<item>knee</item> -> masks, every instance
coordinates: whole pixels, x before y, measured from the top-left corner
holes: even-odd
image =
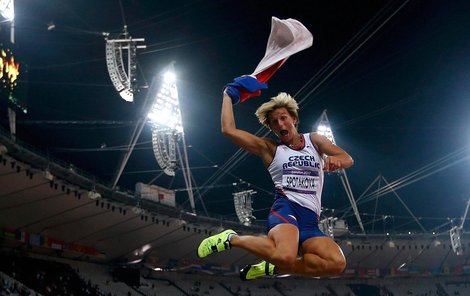
[[[330,261],[330,271],[332,275],[338,275],[342,273],[346,267],[346,261],[344,257],[345,256],[337,256]]]
[[[311,260],[311,257],[306,258],[305,262],[311,273],[316,276],[320,275],[325,276],[333,276],[340,275],[344,270],[346,266],[346,261],[344,256],[332,256],[332,257],[321,259],[323,260]]]
[[[291,268],[295,263],[297,259],[297,257],[294,253],[294,255],[286,254],[273,254],[273,256],[271,258],[270,262],[277,266],[285,268]]]

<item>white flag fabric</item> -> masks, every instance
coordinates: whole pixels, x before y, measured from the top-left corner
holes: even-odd
[[[313,42],[313,35],[302,23],[297,20],[289,18],[289,19],[282,20],[273,16],[271,26],[271,30],[264,56],[254,71],[251,75],[256,76],[257,80],[261,82],[266,82],[282,65],[290,56],[312,46]]]
[[[236,103],[243,102],[252,97],[261,96],[261,89],[266,88],[265,84],[285,62],[292,55],[313,45],[313,36],[309,30],[300,22],[294,19],[290,19],[281,20],[272,16],[271,30],[264,56],[252,74],[247,75],[257,79],[258,85],[253,85],[253,82],[248,79],[243,80],[243,76],[236,78],[233,86],[237,86]],[[242,84],[241,80],[255,88],[263,85],[265,86],[250,92],[246,86]]]

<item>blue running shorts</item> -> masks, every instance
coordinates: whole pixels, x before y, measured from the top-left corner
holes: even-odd
[[[268,232],[274,227],[279,224],[289,223],[295,225],[299,230],[299,246],[301,246],[306,239],[313,237],[323,237],[327,236],[318,228],[318,217],[315,212],[287,199],[289,198],[277,196],[270,210],[267,223]]]

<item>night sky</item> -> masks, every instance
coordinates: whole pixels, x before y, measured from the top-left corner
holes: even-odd
[[[256,219],[264,221],[273,198],[273,187],[269,176],[258,157],[237,153],[237,147],[220,134],[221,88],[235,77],[252,72],[264,54],[272,17],[297,19],[311,31],[314,37],[313,46],[290,57],[272,79],[262,96],[234,107],[238,127],[254,133],[261,127],[254,115],[257,106],[283,90],[295,96],[300,105],[300,132],[310,132],[325,108],[338,145],[348,151],[355,160],[355,165],[346,172],[356,199],[390,183],[396,184],[395,191],[378,197],[373,195],[357,203],[367,232],[422,231],[411,215],[418,217],[426,231],[443,232],[460,223],[470,192],[470,4],[464,0],[448,1],[189,1],[102,0],[98,1],[18,0],[16,6],[14,53],[23,70],[17,91],[19,99],[29,109],[27,114],[17,113],[17,138],[54,159],[62,160],[94,176],[98,182],[109,184],[113,178],[136,123],[151,80],[174,60],[178,79],[178,88],[189,160],[194,180],[197,213],[235,218],[232,193],[247,189],[256,190],[254,206]],[[125,102],[113,88],[106,66],[104,31],[115,36],[123,31],[124,24],[133,38],[145,38],[146,49],[138,49],[138,92],[133,103]],[[183,209],[189,206],[181,171],[173,178],[161,175],[152,152],[150,127],[146,125],[118,183],[121,190],[132,190],[138,181],[178,190],[177,200]],[[346,219],[351,229],[358,229],[355,218],[346,212],[351,206],[337,174],[328,174],[323,194],[324,215]],[[9,26],[2,22],[2,44],[8,45]],[[1,110],[2,126],[8,128],[4,101]]]

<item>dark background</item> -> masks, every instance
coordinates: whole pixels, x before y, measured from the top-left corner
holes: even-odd
[[[197,213],[203,215],[235,217],[232,193],[247,189],[256,190],[254,206],[257,220],[264,220],[273,197],[271,181],[260,160],[253,156],[230,158],[238,149],[220,134],[221,88],[237,76],[251,73],[264,54],[272,17],[298,19],[314,34],[313,46],[291,57],[269,82],[269,88],[259,97],[235,107],[237,126],[255,133],[261,127],[253,114],[258,106],[282,90],[291,93],[300,103],[300,132],[310,131],[325,108],[337,142],[354,157],[355,165],[346,172],[356,199],[371,185],[371,191],[404,177],[395,192],[357,204],[368,231],[383,232],[393,229],[420,230],[413,215],[430,231],[446,231],[453,225],[460,224],[470,192],[470,83],[470,4],[466,1],[293,1],[166,1],[121,0],[85,1],[16,1],[15,44],[11,45],[22,69],[16,94],[29,111],[25,114],[17,109],[17,138],[30,144],[53,158],[61,159],[95,176],[98,183],[110,184],[137,121],[149,82],[174,60],[178,77],[178,88],[189,159],[194,180]],[[119,34],[125,25],[133,38],[145,38],[146,49],[138,50],[138,84],[141,88],[133,103],[125,102],[114,89],[106,69],[104,32]],[[177,201],[182,208],[189,208],[181,171],[173,178],[161,176],[151,148],[150,127],[146,125],[118,183],[121,190],[133,190],[136,182],[150,183],[177,190]],[[327,176],[323,196],[324,214],[341,218],[351,204],[339,179],[335,174]],[[9,26],[2,22],[1,43],[8,45]],[[1,98],[2,126],[8,128],[5,99]],[[347,214],[346,218],[352,229],[356,223],[355,217]]]

